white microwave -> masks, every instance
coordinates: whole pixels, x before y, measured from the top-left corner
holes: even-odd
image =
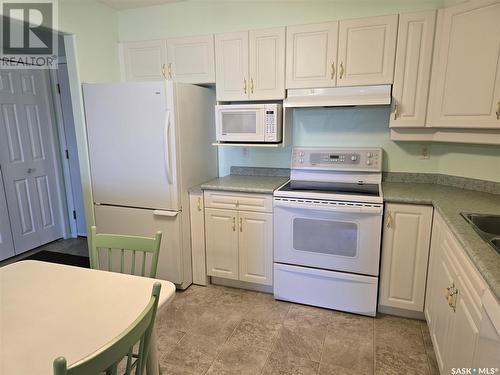
[[[217,141],[224,142],[281,142],[282,138],[282,108],[281,104],[274,104],[244,104],[216,105],[215,109],[216,121],[216,133]]]

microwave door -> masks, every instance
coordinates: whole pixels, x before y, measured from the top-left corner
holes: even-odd
[[[263,142],[265,137],[264,130],[264,121],[262,111],[258,109],[249,109],[245,110],[240,109],[236,110],[222,110],[218,113],[217,130],[218,141],[247,142]]]

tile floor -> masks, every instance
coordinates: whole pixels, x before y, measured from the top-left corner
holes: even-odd
[[[251,375],[256,374],[304,375],[315,374],[375,374],[379,375],[404,374],[438,374],[436,362],[428,330],[425,322],[382,315],[376,319],[317,308],[277,301],[267,294],[217,286],[202,287],[194,285],[184,292],[178,292],[172,304],[158,313],[158,347],[161,367],[168,375],[211,374]]]

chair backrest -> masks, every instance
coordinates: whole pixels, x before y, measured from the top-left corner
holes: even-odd
[[[136,275],[136,258],[140,253],[142,256],[142,264],[137,264],[140,268],[138,274],[141,276],[146,276],[146,255],[151,253],[151,263],[149,277],[155,278],[157,270],[159,251],[162,237],[162,233],[158,231],[154,238],[127,235],[107,234],[96,234],[96,226],[92,226],[89,239],[91,248],[90,257],[90,264],[92,269],[101,269],[100,264],[99,249],[107,249],[107,271],[118,271],[113,268],[113,256],[116,250],[120,251],[119,272]],[[131,259],[130,267],[125,267],[125,261],[128,254]]]
[[[54,360],[53,365],[54,375],[97,375],[105,371],[109,374],[116,374],[118,363],[131,352],[134,345],[139,343],[139,348],[136,365],[135,364],[136,375],[142,375],[144,371],[149,350],[149,346],[152,330],[153,330],[161,287],[160,282],[154,282],[151,298],[146,307],[139,316],[124,332],[107,344],[93,353],[73,364],[68,369],[65,357],[59,357]],[[126,375],[131,374],[131,365],[127,362]]]

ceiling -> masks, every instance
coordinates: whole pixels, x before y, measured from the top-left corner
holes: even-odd
[[[100,2],[105,4],[117,10],[120,10],[132,8],[146,7],[151,6],[177,2],[186,0],[99,0]]]

